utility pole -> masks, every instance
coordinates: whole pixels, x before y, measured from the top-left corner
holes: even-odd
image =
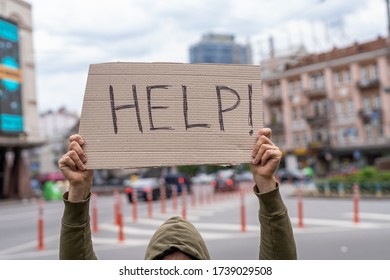
[[[389,0],[386,0],[387,15],[388,25],[388,34],[390,40],[390,7]]]
[[[388,56],[387,54],[388,60],[388,64],[390,68],[390,7],[389,0],[386,0],[387,19],[388,23],[388,32],[387,36],[388,36],[387,40],[388,46]],[[386,87],[385,90],[386,93],[390,93],[390,87]]]

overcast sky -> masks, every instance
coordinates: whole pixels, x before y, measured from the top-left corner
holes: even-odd
[[[32,4],[37,83],[38,109],[41,112],[65,106],[71,111],[81,113],[82,104],[89,64],[115,61],[160,62],[189,62],[189,46],[198,42],[203,34],[213,32],[235,35],[236,41],[243,44],[250,43],[253,49],[254,64],[259,64],[260,60],[268,55],[268,38],[273,35],[276,51],[280,53],[302,44],[311,52],[325,51],[335,45],[342,47],[357,41],[362,42],[375,39],[378,35],[387,36],[386,0],[162,0],[113,0],[109,1],[97,0],[25,0]]]

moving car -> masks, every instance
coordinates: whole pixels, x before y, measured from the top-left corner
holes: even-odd
[[[146,201],[148,192],[152,192],[152,199],[155,200],[159,199],[161,195],[160,189],[161,183],[162,183],[160,179],[156,178],[140,178],[133,181],[131,180],[125,180],[124,182],[125,188],[125,192],[128,196],[129,202],[133,202],[133,194],[135,190],[137,194],[137,201],[142,200]]]
[[[215,178],[212,182],[212,186],[214,187],[214,191],[216,192],[225,191],[233,191],[237,189],[238,187],[238,182],[236,179],[235,169],[224,169],[216,172],[215,177]]]

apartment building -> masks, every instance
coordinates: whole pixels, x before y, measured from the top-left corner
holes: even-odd
[[[333,170],[340,170],[346,166],[367,165],[373,164],[376,158],[390,153],[390,88],[389,43],[385,38],[379,37],[375,40],[363,43],[357,43],[342,49],[335,48],[328,52],[317,54],[311,54],[299,57],[293,56],[291,60],[283,58],[283,63],[279,63],[277,56],[263,63],[263,74],[264,125],[273,129],[273,140],[282,148],[285,155],[283,164],[288,168],[302,168],[308,165],[314,166],[318,176],[324,175]]]

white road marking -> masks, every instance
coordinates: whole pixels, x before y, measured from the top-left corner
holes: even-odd
[[[358,212],[359,218],[375,220],[390,221],[390,214],[372,213],[362,212]],[[343,216],[349,218],[354,216],[354,213],[350,212],[346,213],[343,213]]]
[[[383,227],[379,224],[375,223],[358,222],[360,223],[355,224],[352,220],[348,221],[339,220],[321,219],[304,218],[303,221],[304,224],[308,224],[318,226],[332,226],[336,227],[357,228],[379,228]],[[292,217],[291,219],[292,223],[298,224],[298,218]]]
[[[5,249],[0,251],[0,255],[11,254],[20,251],[36,247],[37,247],[38,244],[36,240],[29,242]],[[55,235],[49,236],[44,239],[46,243],[49,242],[56,241],[54,240],[59,240],[59,234]]]
[[[155,229],[142,229],[135,227],[124,226],[123,228],[123,232],[126,234],[134,235],[147,236],[149,237],[152,236],[155,231]],[[98,227],[102,230],[113,232],[119,232],[119,228],[118,225],[110,224],[102,224]]]

